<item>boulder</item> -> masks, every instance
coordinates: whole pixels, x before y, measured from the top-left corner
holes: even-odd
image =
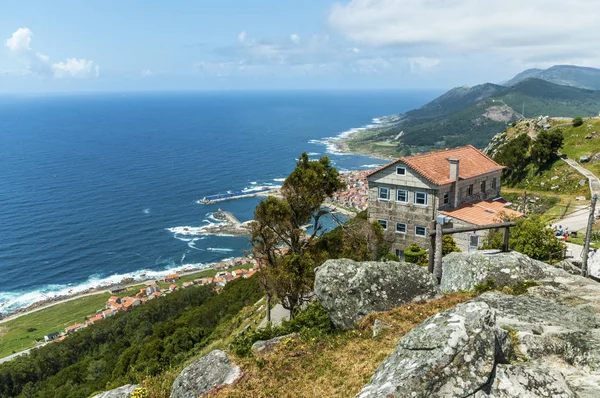
[[[372,397],[465,397],[474,394],[488,383],[497,363],[505,361],[512,348],[508,332],[496,326],[494,311],[484,302],[469,302],[434,315],[405,335],[400,341],[393,354],[384,361],[376,371],[371,380],[357,396],[361,398]]]
[[[553,274],[553,268],[545,263],[530,258],[518,252],[501,253],[496,251],[479,251],[475,253],[451,253],[443,258],[443,270],[440,288],[441,292],[456,292],[462,290],[473,290],[475,285],[482,283],[489,279],[494,279],[495,287],[514,286],[529,280],[539,280]]]
[[[138,385],[132,385],[129,384],[110,390],[94,396],[91,398],[130,398],[133,391],[142,386]]]
[[[269,340],[261,340],[257,341],[252,345],[251,350],[257,355],[266,355],[272,353],[280,342],[283,340],[290,339],[297,337],[299,335],[296,333],[286,335],[277,337]]]
[[[234,365],[223,351],[215,350],[208,354],[184,369],[173,384],[171,392],[171,398],[195,398],[211,390],[221,386],[231,384],[239,378],[240,374],[240,368]]]
[[[509,365],[501,364],[497,366],[493,381],[489,386],[475,393],[474,398],[534,398],[538,397],[569,398],[577,396],[568,385],[563,375],[559,372],[548,368],[542,364],[525,364]]]
[[[315,294],[328,313],[334,325],[342,329],[353,329],[359,320],[370,313],[389,310],[407,303],[425,300],[433,298],[439,294],[435,278],[424,268],[417,265],[401,262],[357,262],[346,259],[329,260],[315,270],[315,281],[314,288]]]

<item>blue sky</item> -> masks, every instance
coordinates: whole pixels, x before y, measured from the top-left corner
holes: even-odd
[[[505,80],[526,68],[568,63],[596,67],[600,66],[596,40],[600,31],[596,20],[598,0],[528,0],[525,5],[522,0],[340,0],[236,0],[207,1],[203,0],[111,0],[93,1],[55,0],[51,1],[1,0],[0,12],[0,92],[20,92],[241,89],[391,89],[444,88]],[[564,17],[571,14],[577,9],[577,24]]]

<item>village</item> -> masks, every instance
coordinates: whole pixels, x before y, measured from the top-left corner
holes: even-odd
[[[131,288],[121,285],[117,285],[110,288],[111,297],[107,301],[104,309],[86,317],[85,322],[73,324],[67,327],[63,331],[50,333],[44,336],[44,343],[63,341],[72,333],[97,323],[120,312],[128,311],[151,300],[162,297],[178,290],[199,286],[211,285],[218,294],[226,284],[235,279],[252,277],[259,270],[259,264],[257,260],[250,257],[244,257],[221,262],[214,266],[215,276],[198,278],[191,281],[182,281],[180,275],[176,273],[165,275],[161,280],[148,283],[133,296],[126,296],[120,297],[119,295]]]
[[[340,178],[346,185],[346,189],[336,193],[327,201],[330,203],[348,210],[359,212],[367,209],[368,192],[367,175],[373,170],[359,170],[340,173]]]

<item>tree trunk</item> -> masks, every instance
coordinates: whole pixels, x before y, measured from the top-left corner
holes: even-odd
[[[271,296],[272,295],[268,294],[266,296],[266,315],[267,323],[270,323],[271,321]]]

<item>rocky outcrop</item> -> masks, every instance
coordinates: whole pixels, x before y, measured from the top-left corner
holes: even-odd
[[[352,329],[361,318],[370,313],[389,310],[404,304],[434,298],[439,292],[435,279],[426,269],[413,264],[401,262],[357,262],[347,259],[327,260],[323,265],[315,269],[315,279],[314,290],[317,297],[328,313],[334,325],[342,329]]]
[[[132,385],[128,384],[118,388],[104,392],[100,394],[94,396],[91,398],[130,398],[132,392],[136,389],[140,387],[140,385]]]
[[[495,291],[485,293],[469,302],[431,317],[401,339],[395,351],[377,370],[370,383],[363,388],[357,397],[462,397],[491,398],[578,397],[585,398],[600,397],[600,284],[514,253],[496,256],[477,254],[456,256],[452,267],[444,269],[447,285],[457,290],[494,276],[503,284],[510,286],[513,280],[537,280],[538,286],[530,287],[524,295],[514,296]],[[456,272],[467,281],[460,285],[460,278],[450,272]]]
[[[234,365],[223,351],[218,350],[214,350],[206,356],[186,367],[176,379],[172,387],[171,394],[171,398],[196,398],[202,394],[221,386],[231,384],[239,378],[240,374],[240,368]]]
[[[357,396],[361,398],[372,397],[465,397],[474,394],[486,385],[497,363],[505,361],[512,349],[508,332],[496,326],[494,311],[484,302],[470,302],[440,313],[430,318],[407,334],[401,339],[394,353],[378,368],[371,381]]]
[[[476,253],[451,253],[443,258],[443,272],[440,287],[441,292],[456,292],[460,290],[473,290],[476,284],[482,283],[489,279],[493,279],[496,287],[514,286],[526,281],[535,281],[543,279],[556,273],[554,268],[542,262],[530,258],[518,252],[501,253],[497,251],[480,251]]]
[[[296,333],[286,335],[277,337],[269,340],[261,340],[257,341],[252,345],[251,349],[255,355],[266,355],[272,353],[282,340],[283,341],[297,337],[299,335]]]

